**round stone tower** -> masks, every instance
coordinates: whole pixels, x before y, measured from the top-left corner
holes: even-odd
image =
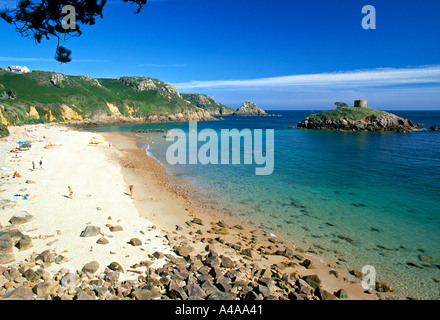
[[[367,100],[355,100],[354,103],[354,107],[367,107]]]

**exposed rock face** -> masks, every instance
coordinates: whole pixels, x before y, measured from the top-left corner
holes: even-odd
[[[267,114],[264,110],[260,109],[257,105],[251,102],[247,101],[242,104],[233,114],[235,116],[266,116]]]
[[[51,75],[51,80],[50,80],[52,84],[58,87],[60,87],[62,86],[62,82],[66,80],[68,78],[64,75],[65,74],[55,73]]]
[[[176,88],[169,83],[165,83],[159,80],[146,77],[122,77],[118,79],[120,80],[130,87],[137,91],[147,91],[156,90],[162,95],[166,97],[176,96],[180,98],[180,94]]]
[[[102,87],[99,81],[98,80],[88,76],[81,76],[80,79],[87,81],[93,84],[94,85],[101,87]]]
[[[418,127],[409,120],[402,118],[390,113],[379,111],[364,107],[363,110],[368,110],[359,115],[358,113],[360,108],[355,108],[345,107],[310,116],[298,124],[297,128],[328,130],[351,131],[384,131],[407,132],[417,129]],[[343,110],[343,112],[338,110],[338,109]]]
[[[226,106],[221,104],[212,97],[205,94],[181,94],[182,98],[194,105],[207,111],[212,115],[227,115],[234,114],[235,110]]]

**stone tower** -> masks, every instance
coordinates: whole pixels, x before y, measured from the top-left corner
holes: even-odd
[[[354,107],[367,107],[367,100],[355,100],[354,103]]]

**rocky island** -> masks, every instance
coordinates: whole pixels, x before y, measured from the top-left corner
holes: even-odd
[[[268,116],[268,114],[254,103],[247,101],[246,101],[232,114],[235,116]]]
[[[408,120],[387,112],[377,110],[367,107],[366,100],[356,100],[353,108],[345,105],[340,105],[335,109],[328,111],[324,111],[318,114],[311,115],[299,123],[296,128],[328,130],[351,131],[382,131],[409,132],[419,128],[409,120]]]

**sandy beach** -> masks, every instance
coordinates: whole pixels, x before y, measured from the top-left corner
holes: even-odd
[[[0,142],[0,239],[6,243],[8,238],[14,247],[0,246],[0,298],[13,299],[37,298],[66,299],[184,299],[193,296],[216,299],[242,299],[252,294],[255,299],[338,299],[380,299],[387,295],[376,291],[366,292],[361,285],[360,276],[328,264],[319,257],[310,254],[232,216],[227,216],[215,208],[205,206],[195,192],[167,173],[161,165],[136,146],[136,138],[127,134],[111,133],[96,133],[72,129],[60,124],[9,127],[11,135]],[[32,145],[29,151],[13,153],[18,141],[29,141]],[[67,285],[61,281],[68,274],[75,275],[75,284]],[[51,289],[43,294],[39,288],[53,280]],[[207,281],[216,285],[215,293],[208,294]],[[204,288],[196,295],[189,285]],[[41,276],[29,278],[30,268]],[[130,288],[120,289],[124,281],[130,281]],[[134,188],[133,200],[128,190],[131,184]],[[319,284],[314,286],[311,280],[319,277]],[[53,149],[44,149],[48,145],[59,145]],[[155,283],[146,290],[144,283]],[[21,235],[14,240],[13,231]],[[97,289],[96,279],[103,281]],[[212,263],[213,258],[219,260],[218,265]],[[69,185],[74,195],[69,197]],[[19,272],[13,277],[11,269]],[[89,262],[97,262],[92,269]],[[16,171],[21,177],[12,177]],[[43,278],[38,271],[45,270]]]

